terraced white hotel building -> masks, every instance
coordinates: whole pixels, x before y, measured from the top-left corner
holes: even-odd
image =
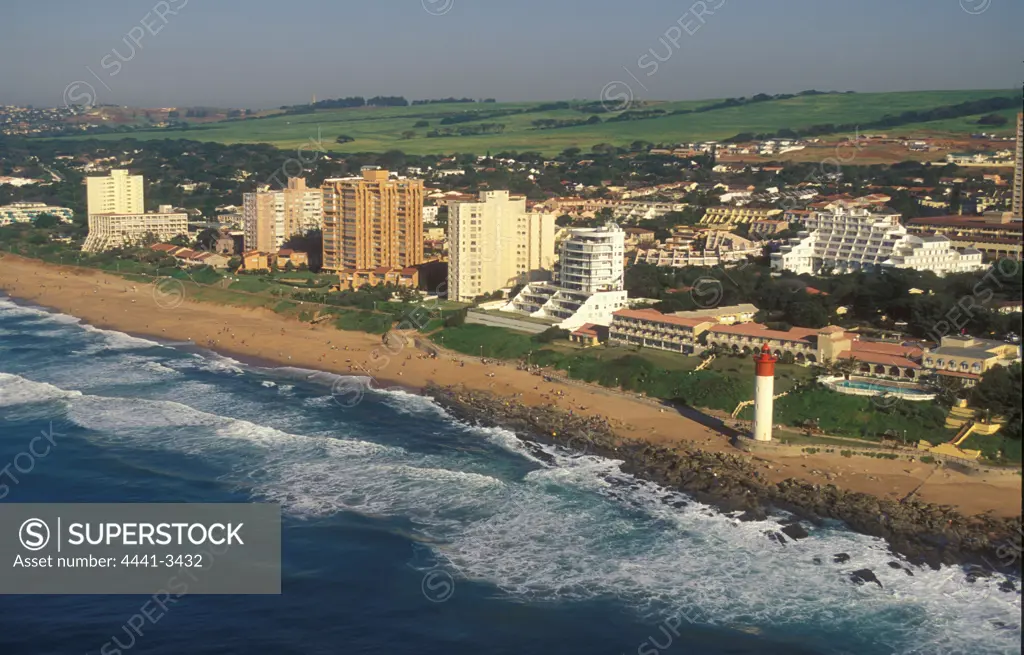
[[[948,238],[940,235],[923,236],[911,235],[900,222],[900,214],[891,212],[873,213],[866,209],[836,207],[830,211],[810,212],[801,218],[807,230],[771,256],[771,267],[775,272],[790,271],[799,274],[841,274],[864,270],[879,270],[883,268],[906,268],[932,271],[939,275],[984,269],[982,252],[974,249],[956,250]]]
[[[501,310],[549,320],[563,329],[574,330],[587,323],[604,326],[611,326],[613,313],[627,305],[627,293],[624,288],[624,265],[625,231],[615,223],[609,223],[603,227],[574,229],[569,237],[561,243],[557,283],[529,283]]]

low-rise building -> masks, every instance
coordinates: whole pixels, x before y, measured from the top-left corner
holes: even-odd
[[[779,209],[726,206],[709,207],[699,224],[710,229],[729,229],[737,225],[750,223],[763,220],[769,220],[782,215],[783,211]]]
[[[251,271],[270,270],[276,261],[276,254],[257,251],[249,251],[242,254],[242,266],[244,270]]]
[[[941,337],[939,346],[924,350],[922,363],[926,369],[940,376],[957,378],[966,386],[972,386],[977,383],[985,372],[996,366],[1007,366],[1021,359],[1021,351],[1019,346],[999,341],[957,335]]]
[[[375,269],[356,270],[352,269],[346,269],[338,272],[339,284],[336,288],[340,290],[356,290],[363,286],[376,286],[386,284],[409,289],[417,289],[419,285],[419,270],[414,267],[399,268],[379,267]]]
[[[89,232],[81,250],[88,252],[95,252],[141,244],[151,239],[155,241],[168,241],[180,236],[188,237],[188,215],[184,213],[177,213],[169,206],[161,206],[159,212],[146,214],[92,214],[88,215]]]
[[[73,211],[67,208],[48,205],[44,203],[26,202],[17,202],[9,205],[0,207],[0,226],[9,225],[15,223],[24,223],[31,222],[41,215],[51,215],[59,218],[66,223],[72,222]]]
[[[292,249],[282,249],[277,252],[277,263],[278,267],[283,268],[290,263],[295,268],[302,266],[308,266],[309,262],[308,254],[304,252],[296,251]]]
[[[613,313],[613,319],[609,332],[609,341],[613,344],[642,346],[690,355],[702,353],[706,349],[699,338],[716,323],[712,320],[705,318],[687,318],[661,313],[652,309],[622,309]]]
[[[681,312],[673,312],[673,316],[690,319],[705,319],[712,320],[721,325],[729,325],[752,322],[758,311],[757,307],[748,303],[729,306],[725,306]]]

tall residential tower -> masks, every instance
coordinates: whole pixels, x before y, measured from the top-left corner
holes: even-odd
[[[333,272],[349,269],[363,270],[381,267],[399,268],[415,266],[423,262],[423,180],[392,178],[387,170],[364,168],[360,177],[326,179],[323,184],[324,235],[323,269]]]
[[[555,261],[554,237],[555,233],[555,215],[527,212],[525,197],[510,197],[509,191],[486,191],[480,193],[479,202],[452,203],[449,207],[448,236],[450,253],[448,283],[448,298],[463,302],[518,283],[530,282],[530,272],[552,269]]]
[[[128,170],[111,170],[109,177],[87,177],[87,215],[102,214],[144,214],[144,181],[141,175],[129,175]]]
[[[303,178],[289,178],[287,188],[274,191],[266,190],[243,194],[244,247],[245,251],[277,252],[289,237],[323,227],[323,196],[320,188],[309,189]]]

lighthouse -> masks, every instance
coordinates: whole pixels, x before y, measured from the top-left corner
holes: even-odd
[[[755,399],[755,414],[753,436],[756,441],[766,442],[771,441],[773,420],[774,374],[774,367],[777,360],[771,353],[767,344],[764,344],[759,354],[754,359],[756,370]]]

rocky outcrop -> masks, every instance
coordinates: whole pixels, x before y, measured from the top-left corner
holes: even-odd
[[[725,512],[739,512],[741,520],[763,520],[766,510],[785,510],[814,525],[825,519],[838,519],[859,533],[885,538],[893,551],[916,563],[926,563],[932,566],[961,563],[1007,563],[1002,551],[1021,532],[1021,518],[1001,519],[988,516],[964,517],[951,508],[910,500],[901,502],[843,490],[831,484],[823,485],[788,479],[772,485],[740,454],[707,452],[686,444],[671,448],[617,436],[606,419],[574,415],[552,407],[534,407],[484,392],[433,385],[425,391],[453,415],[469,422],[512,429],[523,440],[560,445],[575,451],[621,460],[623,471],[669,488],[680,490]],[[794,540],[807,535],[803,527],[791,524],[781,531]],[[1008,563],[1019,569],[1020,559]]]

